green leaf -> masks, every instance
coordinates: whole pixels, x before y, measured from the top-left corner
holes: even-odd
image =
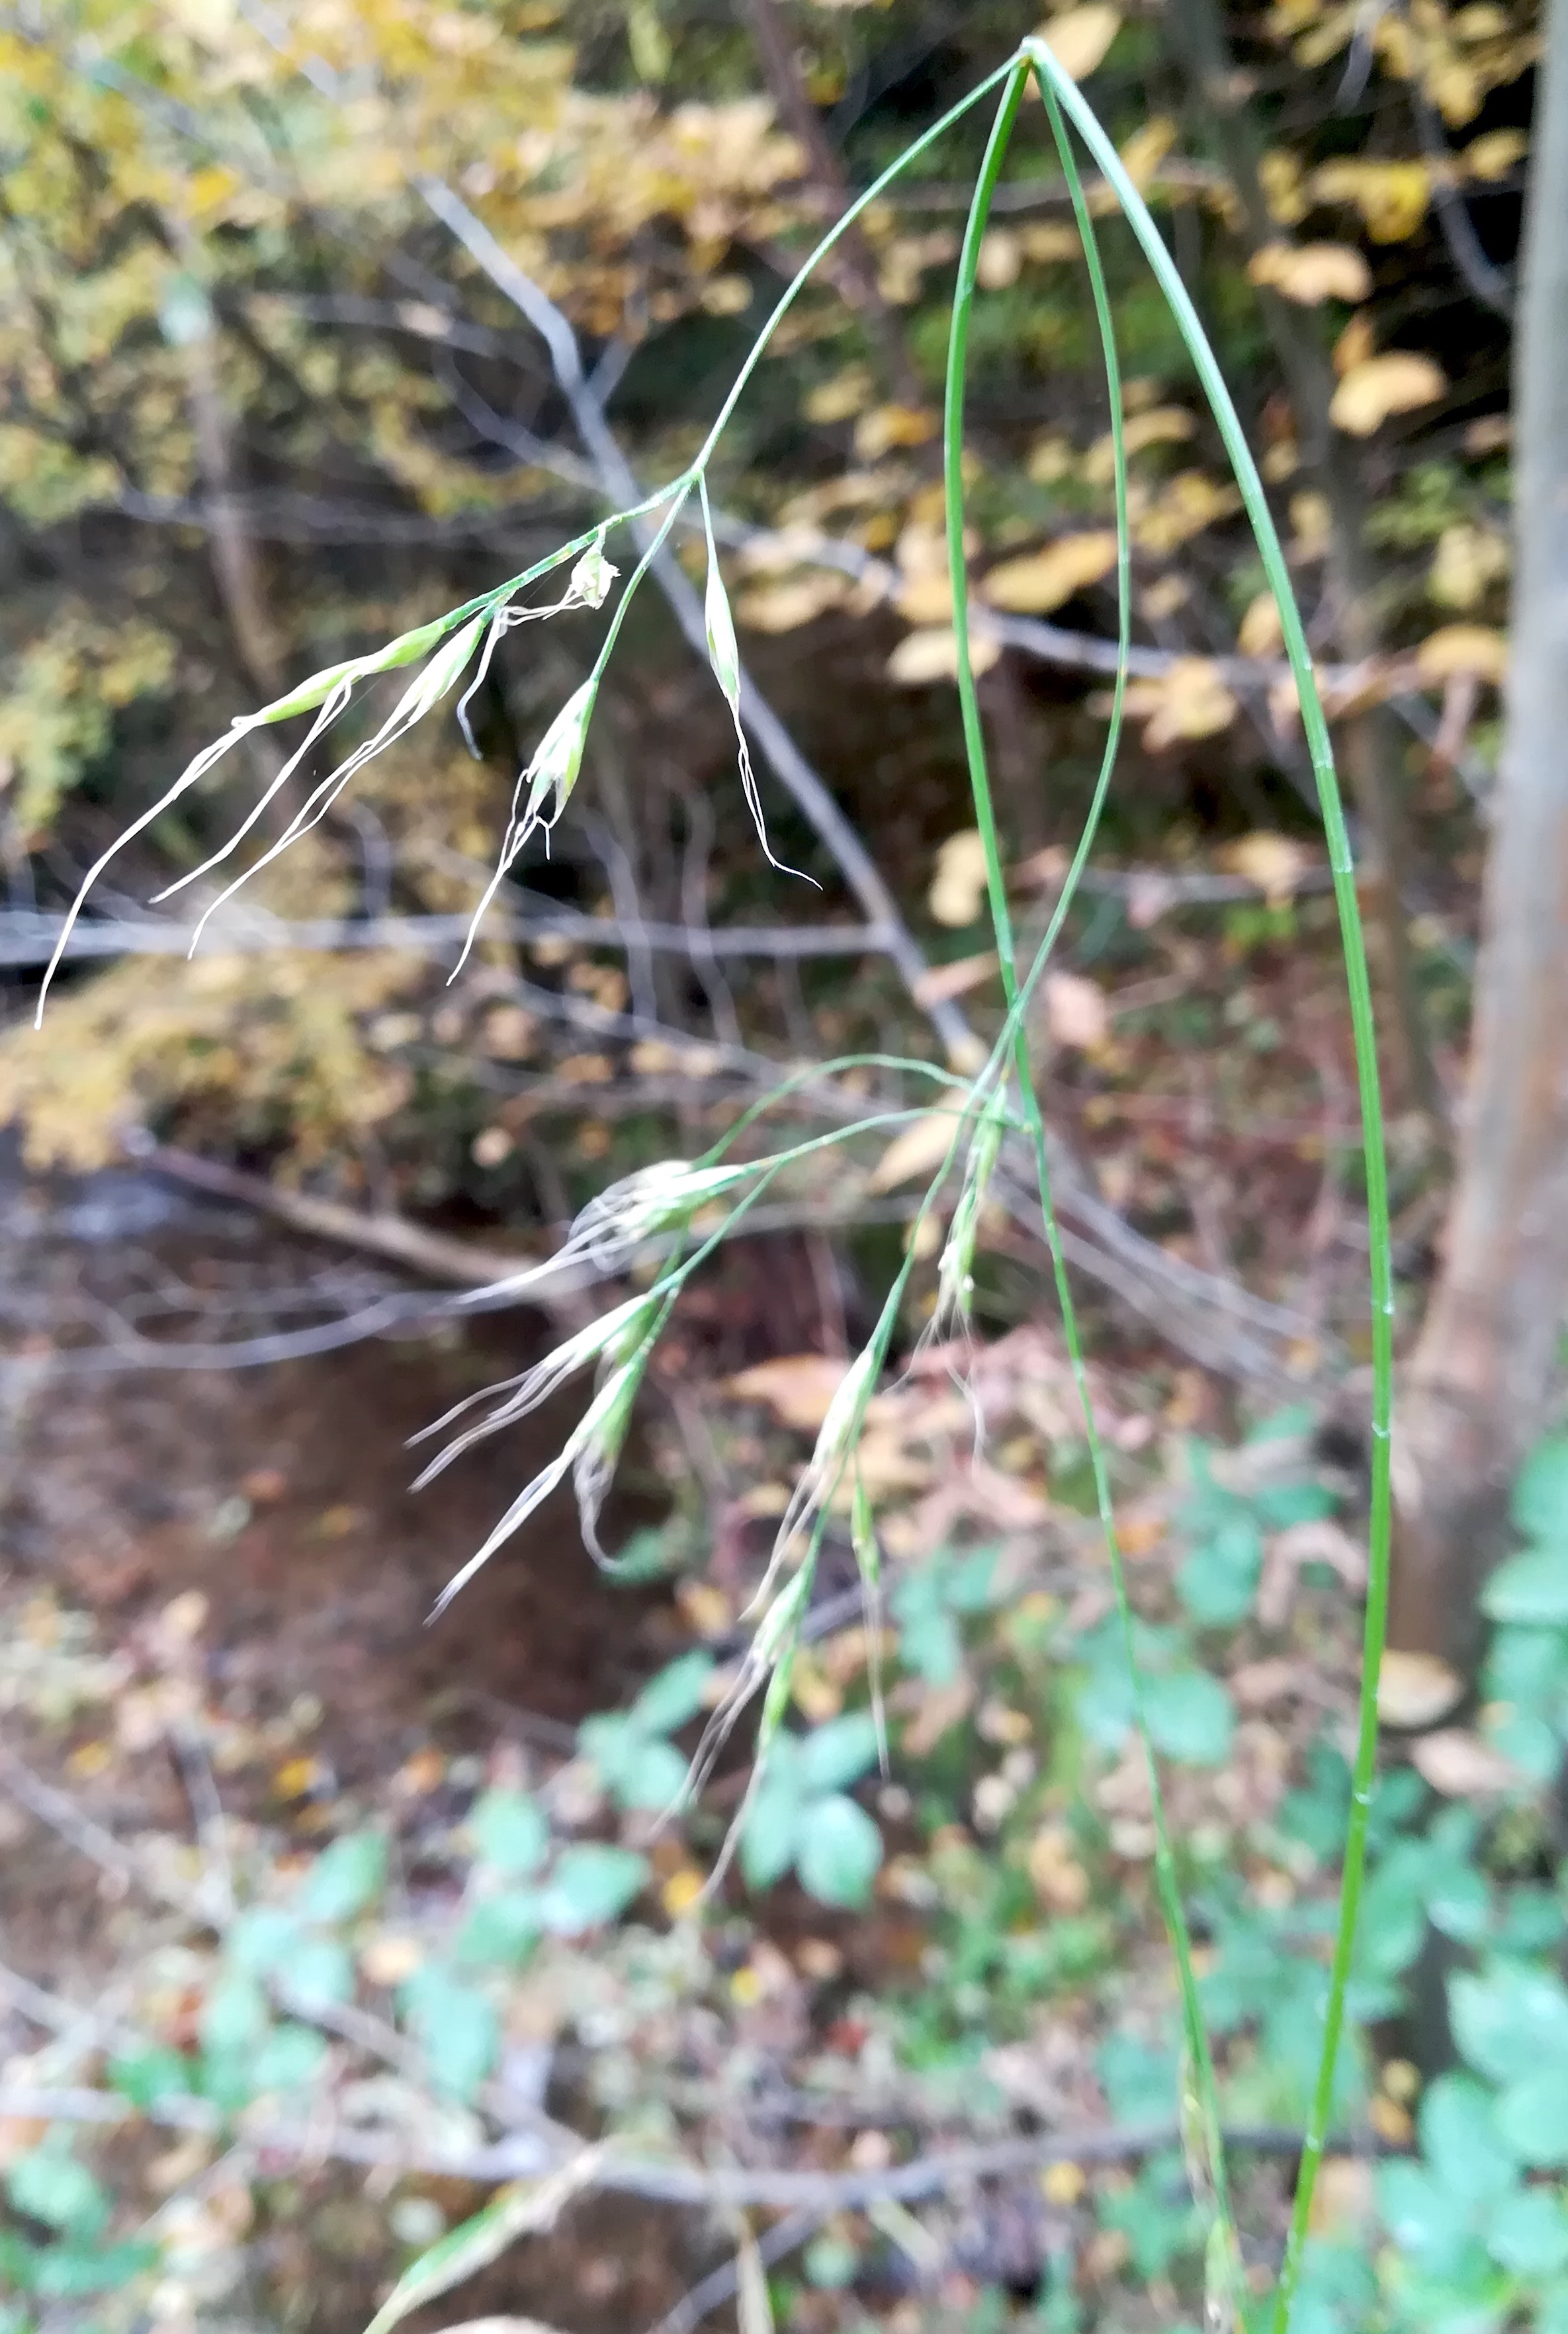
[[[1519,2078],[1501,2092],[1496,2111],[1497,2128],[1521,2161],[1533,2167],[1568,2166],[1568,2069],[1560,2065]]]
[[[856,1802],[838,1793],[812,1802],[803,1813],[795,1865],[803,1887],[822,1904],[858,1908],[869,1900],[872,1883],[882,1858],[882,1837],[873,1819]]]
[[[1244,1514],[1221,1526],[1187,1558],[1176,1575],[1176,1588],[1187,1610],[1201,1626],[1233,1627],[1250,1612],[1263,1563],[1263,1539],[1256,1522]]]
[[[270,2014],[265,1994],[255,1978],[242,1971],[229,1970],[220,1974],[202,2007],[197,2026],[204,2050],[214,2058],[236,2057],[257,2047],[270,2024]]]
[[[1159,1751],[1178,1762],[1202,1766],[1221,1765],[1230,1750],[1234,1719],[1230,1698],[1222,1685],[1206,1673],[1195,1669],[1154,1674],[1144,1681],[1144,1710],[1150,1739]]]
[[[941,1584],[945,1603],[956,1613],[973,1615],[988,1609],[996,1597],[996,1577],[1001,1554],[1000,1547],[992,1546],[980,1548],[947,1566]]]
[[[876,1725],[871,1712],[855,1712],[834,1718],[813,1729],[803,1740],[799,1759],[800,1787],[803,1796],[839,1791],[862,1776],[876,1763],[879,1744]]]
[[[704,1706],[704,1698],[715,1667],[714,1657],[706,1651],[696,1650],[675,1659],[645,1685],[633,1702],[630,1714],[634,1723],[647,1734],[668,1735],[691,1721]]]
[[[13,2205],[19,2212],[79,2241],[96,2235],[107,2223],[111,2209],[108,2197],[90,2169],[73,2155],[69,2136],[55,2130],[35,2149],[15,2160],[5,2176],[5,2189]]]
[[[1560,2195],[1539,2187],[1516,2190],[1504,2198],[1492,2216],[1486,2236],[1487,2249],[1500,2264],[1518,2275],[1533,2279],[1554,2274],[1568,2265],[1568,2217]]]
[[[1337,1503],[1332,1492],[1321,1482],[1307,1480],[1261,1488],[1255,1495],[1251,1505],[1259,1521],[1268,1531],[1279,1531],[1297,1523],[1326,1519],[1333,1514]]]
[[[742,1871],[749,1887],[760,1892],[776,1884],[794,1861],[803,1803],[792,1785],[778,1782],[771,1775],[763,1781],[746,1813],[742,1828],[739,1852]]]
[[[486,1794],[475,1806],[467,1822],[480,1860],[503,1876],[525,1878],[539,1867],[548,1852],[550,1836],[547,1818],[535,1801],[522,1792],[500,1789]]]
[[[225,1954],[233,1967],[253,1977],[265,1977],[274,1972],[297,1949],[303,1934],[296,1914],[276,1906],[258,1905],[242,1912],[231,1924],[224,1937]]]
[[[1556,1950],[1568,1934],[1568,1916],[1557,1897],[1544,1886],[1523,1885],[1506,1890],[1495,1942],[1498,1952],[1522,1954],[1546,1953]]]
[[[568,1847],[561,1855],[540,1897],[540,1919],[546,1929],[558,1935],[573,1936],[612,1921],[627,1908],[642,1888],[649,1872],[648,1859],[633,1851],[610,1844],[585,1842]]]
[[[332,1843],[318,1858],[305,1880],[298,1902],[298,1911],[305,1920],[326,1924],[344,1924],[367,1907],[384,1886],[387,1852],[385,1837],[379,1832],[366,1831],[347,1835]]]
[[[349,1951],[340,1941],[327,1937],[304,1937],[276,1979],[279,1992],[293,2006],[311,2011],[351,2001],[354,1992],[354,1965]]]
[[[1480,1605],[1488,1617],[1498,1623],[1546,1627],[1568,1623],[1568,1546],[1534,1547],[1505,1560],[1489,1577],[1481,1593]]]
[[[33,2286],[40,2300],[52,2300],[72,2299],[98,2293],[124,2293],[133,2281],[156,2266],[159,2258],[159,2246],[145,2241],[128,2241],[108,2245],[53,2245],[39,2256]],[[73,2317],[78,2334],[89,2334],[89,2329]]]
[[[1568,1541],[1568,1439],[1555,1438],[1540,1442],[1526,1459],[1516,1480],[1511,1503],[1512,1519],[1521,1533],[1536,1541]]]
[[[430,1963],[412,1973],[400,1989],[401,2008],[410,2030],[424,2049],[439,2088],[461,2100],[471,2098],[494,2065],[499,2026],[491,2002],[476,1987],[439,1963]]]
[[[143,2111],[167,2098],[191,2094],[197,2069],[183,2054],[166,2046],[149,2044],[111,2059],[106,2074],[111,2087]]]
[[[1501,1626],[1493,1635],[1486,1657],[1483,1676],[1484,1699],[1540,1711],[1549,1707],[1568,1684],[1568,1629]]]
[[[1517,1962],[1497,1958],[1481,1973],[1457,1972],[1449,1982],[1449,2009],[1454,2035],[1461,2054],[1476,2070],[1494,2082],[1513,2083],[1543,2072],[1543,2062],[1568,2080],[1568,1992],[1555,1976]]]
[[[544,1932],[539,1891],[519,1889],[483,1897],[475,1902],[457,1936],[456,1950],[460,1963],[518,1968],[528,1960]]]
[[[324,2037],[308,2027],[289,2021],[273,2029],[246,2064],[250,2096],[255,2097],[307,2090],[321,2075],[329,2051]]]
[[[1465,2208],[1496,2202],[1517,2185],[1517,2158],[1501,2141],[1495,2120],[1493,2095],[1472,2077],[1448,2073],[1433,2082],[1420,2104],[1418,2126],[1423,2151],[1432,2175],[1451,2200]]]
[[[1467,2237],[1464,2218],[1456,2214],[1453,2198],[1422,2166],[1402,2158],[1379,2167],[1377,2187],[1381,2217],[1395,2244],[1432,2271],[1457,2262]]]
[[[689,1763],[683,1754],[667,1741],[636,1737],[635,1755],[628,1760],[613,1779],[612,1787],[618,1804],[629,1809],[659,1814],[675,1805],[686,1788]]]
[[[1445,1862],[1428,1887],[1427,1910],[1434,1925],[1443,1934],[1463,1943],[1477,1943],[1486,1936],[1491,1922],[1491,1892],[1484,1874],[1474,1866]]]

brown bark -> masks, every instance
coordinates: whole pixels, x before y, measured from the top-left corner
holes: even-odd
[[[1504,757],[1496,796],[1477,980],[1468,1086],[1442,1269],[1408,1374],[1396,1428],[1396,1473],[1400,1511],[1393,1587],[1392,1641],[1400,1649],[1434,1653],[1467,1671],[1480,1636],[1476,1595],[1503,1538],[1508,1482],[1544,1418],[1568,1298],[1568,0],[1550,0],[1537,100],[1515,375],[1515,596]]]

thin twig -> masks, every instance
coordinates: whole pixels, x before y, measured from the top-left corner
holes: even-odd
[[[889,2199],[907,2203],[987,2182],[1025,2176],[1054,2163],[1116,2165],[1179,2146],[1179,2127],[1166,2121],[1127,2127],[1085,2127],[1050,2134],[936,2150],[899,2165],[832,2172],[732,2167],[707,2169],[680,2160],[602,2154],[587,2185],[598,2190],[692,2207],[751,2207],[828,2216]],[[539,2175],[538,2136],[515,2133],[496,2141],[442,2145],[383,2130],[303,2124],[251,2113],[227,2119],[207,2100],[173,2094],[139,2108],[117,2094],[85,2087],[0,2085],[0,2115],[108,2128],[136,2118],[195,2134],[235,2131],[253,2146],[296,2160],[316,2157],[487,2183]],[[1300,2151],[1303,2136],[1292,2127],[1240,2126],[1227,2133],[1230,2146],[1288,2158]],[[1334,2153],[1369,2156],[1390,2151],[1371,2132],[1336,2136]]]

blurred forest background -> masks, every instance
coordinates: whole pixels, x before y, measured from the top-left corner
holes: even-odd
[[[502,886],[466,957],[520,770],[588,670],[602,629],[587,609],[502,641],[465,715],[404,738],[236,897],[217,902],[306,800],[268,727],[139,826],[191,757],[305,677],[461,603],[680,471],[779,293],[851,197],[1031,32],[1089,94],[1154,211],[1240,407],[1283,532],[1351,801],[1391,1135],[1400,1342],[1426,1486],[1405,1484],[1373,1873],[1298,2330],[1568,2329],[1568,2001],[1558,1769],[1568,1728],[1568,1456],[1551,1436],[1567,1255],[1560,993],[1567,647],[1506,704],[1516,468],[1547,519],[1568,470],[1568,298],[1544,239],[1536,423],[1554,394],[1559,436],[1515,458],[1515,314],[1543,33],[1530,0],[13,0],[0,12],[0,2329],[1196,2328],[1207,2307],[1154,1839],[1086,1453],[1027,1172],[1002,1154],[979,1230],[972,1343],[923,1340],[940,1240],[919,1237],[899,1360],[866,1424],[859,1476],[875,1507],[886,1609],[864,1608],[846,1519],[832,1530],[760,1792],[743,1722],[703,1792],[662,1822],[700,1722],[733,1674],[787,1491],[904,1255],[945,1132],[919,1115],[822,1151],[766,1201],[684,1297],[650,1370],[597,1568],[553,1499],[430,1625],[427,1616],[577,1413],[554,1402],[412,1495],[409,1438],[638,1285],[646,1259],[494,1288],[547,1259],[582,1205],[619,1176],[694,1156],[771,1096],[770,1142],[919,1111],[910,1078],[846,1056],[919,1056],[968,1073],[1003,1018],[960,732],[939,409],[956,263],[985,109],[878,199],[771,342],[710,476],[746,672],[741,701],[772,843],[759,846],[707,662],[701,520],[682,521],[614,660],[566,815]],[[1183,342],[1102,181],[1092,178],[1121,352],[1133,545],[1132,721],[1094,856],[1030,1008],[1245,2235],[1224,2325],[1267,2294],[1299,2155],[1348,1807],[1365,1575],[1369,1239],[1345,985],[1309,758],[1276,610]],[[1038,940],[1086,816],[1117,669],[1113,462],[1093,310],[1067,189],[1037,100],[1027,101],[978,262],[967,436],[971,625],[1023,944]],[[85,873],[130,829],[74,928],[39,1034],[38,982]],[[1477,962],[1492,1016],[1469,1120],[1461,1112]]]

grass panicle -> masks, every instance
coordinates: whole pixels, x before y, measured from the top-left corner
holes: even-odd
[[[244,883],[326,816],[357,773],[432,714],[463,683],[457,719],[472,747],[467,709],[501,641],[516,627],[573,611],[609,612],[588,673],[551,719],[518,778],[493,873],[476,906],[460,963],[524,849],[549,834],[572,799],[599,690],[638,590],[695,496],[707,557],[704,624],[708,658],[736,728],[741,787],[765,856],[776,868],[747,741],[740,652],[715,537],[709,478],[731,418],[779,327],[826,257],[900,175],[992,94],[997,106],[973,188],[953,295],[943,398],[942,454],[958,703],[1005,1011],[989,1051],[972,1074],[876,1053],[787,1073],[697,1162],[668,1161],[616,1182],[584,1208],[555,1257],[505,1286],[515,1293],[563,1271],[611,1276],[653,1259],[652,1285],[616,1304],[518,1377],[458,1404],[426,1432],[449,1438],[420,1481],[592,1370],[594,1390],[555,1457],[524,1487],[443,1593],[438,1611],[558,1487],[573,1483],[588,1546],[602,1559],[598,1521],[649,1364],[684,1288],[777,1181],[828,1147],[910,1124],[921,1112],[888,1108],[763,1155],[743,1155],[764,1115],[853,1065],[936,1083],[953,1124],[871,1336],[848,1366],[790,1500],[749,1615],[753,1634],[693,1760],[687,1792],[698,1791],[743,1713],[762,1696],[752,1780],[709,1886],[725,1870],[786,1712],[797,1650],[830,1520],[845,1514],[874,1644],[883,1582],[874,1504],[856,1462],[871,1402],[886,1377],[928,1224],[945,1222],[930,1336],[968,1338],[976,1251],[988,1191],[1005,1158],[1027,1159],[1036,1189],[1066,1351],[1080,1404],[1149,1780],[1158,1894],[1176,1965],[1182,2038],[1179,2116],[1190,2184],[1209,2221],[1206,2273],[1210,2324],[1238,2323],[1245,2290],[1210,2049],[1136,1654],[1134,1620],[1053,1188],[1051,1149],[1037,1085],[1028,1016],[1095,843],[1120,750],[1130,651],[1130,529],[1122,391],[1114,314],[1077,150],[1101,173],[1154,277],[1207,395],[1275,601],[1317,787],[1340,922],[1360,1095],[1370,1231],[1374,1392],[1370,1565],[1359,1722],[1340,1911],[1323,2006],[1323,2038],[1284,2262],[1270,2309],[1271,2334],[1287,2334],[1327,2132],[1362,1886],[1377,1741],[1377,1685],[1388,1608],[1392,1294],[1388,1195],[1371,987],[1344,812],[1303,623],[1261,479],[1213,350],[1152,217],[1090,104],[1042,38],[1030,38],[906,148],[825,232],[774,303],[688,468],[491,591],[371,652],[327,666],[257,712],[237,718],[93,863],[71,906],[40,988],[39,1013],[91,889],[117,853],[205,779],[234,746],[279,724],[311,716],[308,728],[223,846],[160,897],[204,880],[249,841],[321,742],[381,675],[418,667],[388,714],[311,792],[258,857],[204,907],[192,940]],[[1077,224],[1101,347],[1112,446],[1116,527],[1117,663],[1106,741],[1089,811],[1052,916],[1026,969],[1019,967],[971,649],[965,544],[965,405],[982,245],[1029,82],[1037,84]],[[638,553],[619,593],[609,539],[629,528]],[[883,1770],[889,1759],[880,1681],[873,1667],[870,1688]],[[523,595],[570,562],[565,592],[547,603]]]

